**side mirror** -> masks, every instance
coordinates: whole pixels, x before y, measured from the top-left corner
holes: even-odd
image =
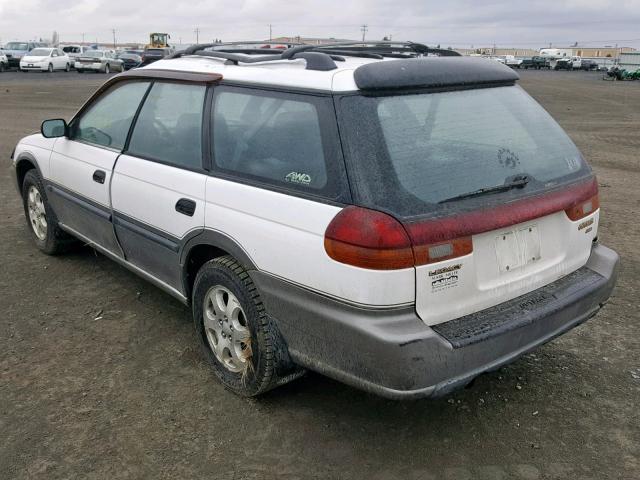
[[[67,135],[68,127],[66,121],[63,119],[53,119],[49,120],[45,120],[41,125],[41,131],[42,135],[46,138],[56,138],[63,137]]]

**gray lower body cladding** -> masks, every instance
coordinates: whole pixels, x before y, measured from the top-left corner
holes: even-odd
[[[585,267],[548,286],[486,310],[432,327],[425,325],[416,314],[414,306],[387,310],[359,308],[304,289],[259,271],[250,272],[261,293],[266,309],[275,320],[288,345],[291,357],[298,364],[361,389],[390,398],[399,399],[444,395],[467,384],[481,373],[493,370],[516,359],[520,356],[591,318],[609,298],[616,280],[619,258],[615,252],[601,245],[595,245]]]

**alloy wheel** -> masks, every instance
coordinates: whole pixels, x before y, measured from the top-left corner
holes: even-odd
[[[228,370],[234,373],[240,373],[246,371],[250,367],[251,351],[251,338],[245,314],[236,296],[228,289],[220,285],[216,285],[209,289],[205,296],[203,308],[203,316],[204,328],[209,345],[217,360]]]
[[[38,239],[42,241],[46,239],[47,235],[47,228],[48,226],[46,218],[46,212],[43,200],[39,191],[33,184],[28,191],[27,203],[30,223],[33,230]]]

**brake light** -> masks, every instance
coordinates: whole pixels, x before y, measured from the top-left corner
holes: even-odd
[[[325,233],[324,245],[327,253],[330,257],[339,262],[363,268],[382,270],[399,269],[413,267],[414,261],[411,243],[402,225],[395,218],[381,212],[353,206],[349,206],[340,211],[330,223]]]
[[[403,223],[384,213],[359,207],[349,206],[340,211],[327,227],[324,243],[325,249],[329,256],[339,262],[363,268],[385,270],[405,268],[439,262],[473,253],[472,235],[500,229],[562,211],[574,222],[590,214],[599,208],[597,179],[593,178],[561,190],[483,209],[459,213],[451,216]]]
[[[596,192],[596,194],[590,198],[586,201],[572,207],[566,209],[565,212],[569,219],[573,221],[579,220],[589,215],[599,208],[599,196]],[[596,191],[597,193],[597,186]]]

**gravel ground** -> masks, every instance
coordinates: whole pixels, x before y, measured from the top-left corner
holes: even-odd
[[[9,154],[19,138],[38,129],[43,118],[69,117],[106,76],[97,74],[0,74],[0,359],[0,479],[62,478],[232,478],[507,479],[637,479],[640,475],[640,333],[638,309],[640,268],[640,225],[635,219],[640,212],[640,82],[602,82],[600,74],[525,71],[521,83],[562,124],[597,171],[601,188],[602,219],[599,238],[623,256],[620,281],[609,304],[596,318],[500,371],[482,376],[470,387],[443,399],[408,402],[385,401],[312,373],[257,400],[241,400],[218,385],[199,354],[188,310],[162,292],[88,248],[57,258],[40,254],[30,240],[19,199],[9,175]]]

